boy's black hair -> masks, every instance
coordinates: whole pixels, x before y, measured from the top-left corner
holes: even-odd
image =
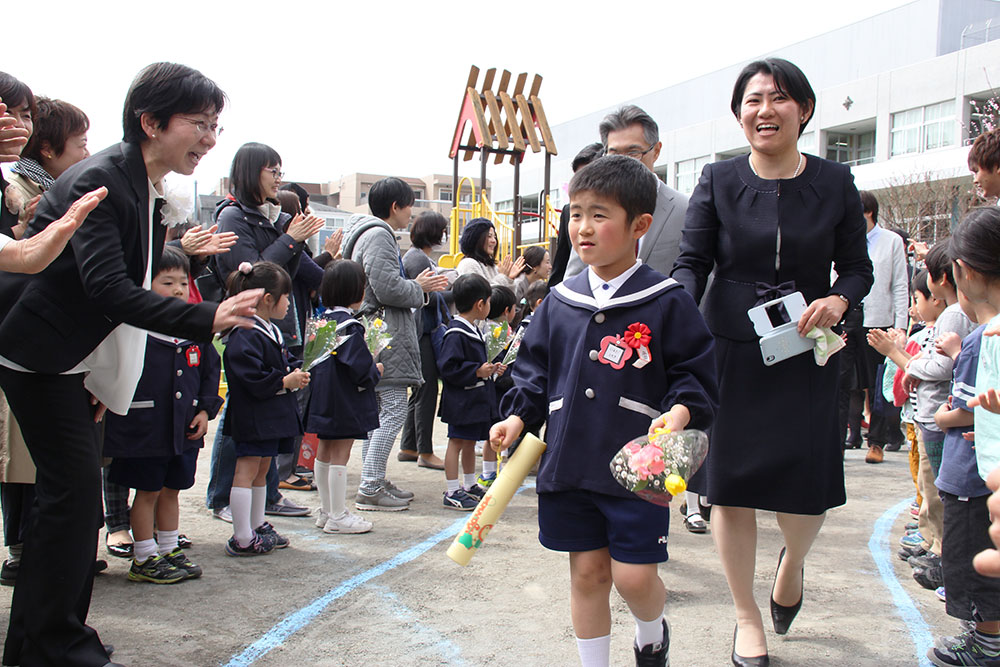
[[[570,183],[569,192],[571,201],[577,193],[587,191],[612,199],[626,211],[628,226],[641,214],[653,214],[656,206],[658,178],[638,160],[624,156],[610,155],[598,159],[584,167],[574,175]]]
[[[973,270],[991,278],[1000,277],[1000,208],[993,206],[977,208],[968,213],[952,233],[950,244],[950,254],[953,260],[961,260]]]
[[[516,302],[516,296],[512,290],[504,286],[497,285],[492,287],[490,299],[490,311],[488,315],[488,319],[498,319],[508,309],[514,306]]]
[[[324,306],[331,308],[336,306],[349,307],[353,304],[363,300],[367,278],[363,266],[355,261],[342,259],[333,261],[325,267],[320,288],[320,295]]]
[[[926,269],[919,269],[914,275],[911,281],[911,288],[915,294],[915,292],[919,292],[924,295],[925,299],[931,299],[933,296],[928,286],[927,280],[928,272]]]
[[[481,276],[476,274],[465,274],[457,278],[452,287],[452,292],[456,309],[460,314],[469,312],[479,300],[487,300],[491,298],[491,288],[489,282]]]
[[[944,239],[934,244],[930,249],[925,258],[925,263],[928,273],[933,281],[937,282],[941,279],[942,275],[946,277],[948,284],[955,289],[955,284],[952,269],[952,257],[950,247],[950,239]]]
[[[602,155],[604,151],[604,145],[600,142],[595,142],[582,148],[572,161],[571,168],[574,173]]]
[[[152,114],[160,128],[165,128],[173,115],[185,113],[221,113],[226,101],[226,95],[213,81],[194,69],[180,64],[160,62],[146,66],[134,79],[127,94],[123,110],[124,141],[136,144],[149,140],[141,125],[141,114],[146,113]]]
[[[227,279],[226,284],[227,295],[232,296],[248,289],[262,288],[277,301],[282,295],[291,294],[292,282],[290,276],[284,268],[275,263],[267,261],[261,261],[252,265],[246,273],[238,269],[232,272]]]
[[[739,119],[744,95],[748,83],[756,74],[764,73],[772,76],[776,89],[789,97],[799,105],[806,116],[804,122],[800,123],[798,133],[800,137],[804,129],[811,119],[815,111],[816,96],[806,76],[796,65],[785,59],[771,57],[752,62],[741,71],[734,86],[731,102],[732,113]]]
[[[440,243],[443,237],[444,232],[448,225],[446,218],[440,213],[433,211],[424,211],[417,216],[410,229],[410,239],[412,246],[421,249],[430,248]]]
[[[292,182],[294,183],[285,183],[279,187],[279,191],[289,191],[295,194],[298,198],[300,202],[300,209],[304,212],[308,206],[309,193],[300,184]]]
[[[0,72],[0,98],[9,110],[27,103],[33,117],[37,112],[37,107],[35,98],[29,86],[11,75],[4,72]]]
[[[156,268],[156,274],[167,270],[182,269],[187,274],[191,273],[190,262],[186,254],[174,245],[164,245],[162,254]]]
[[[250,207],[257,207],[264,203],[261,197],[260,184],[261,173],[264,168],[281,167],[281,158],[277,151],[267,145],[255,142],[248,142],[238,149],[233,159],[230,174],[230,191],[239,202]]]
[[[400,178],[394,177],[388,177],[375,182],[371,187],[368,194],[368,202],[372,215],[386,221],[390,215],[392,204],[396,204],[397,208],[404,208],[413,204],[415,200],[415,196],[412,187]]]
[[[859,194],[863,207],[863,213],[870,213],[872,216],[873,222],[877,224],[878,218],[879,206],[878,201],[874,194],[865,190],[860,190]]]
[[[511,324],[512,327],[517,328],[526,316],[530,315],[534,310],[536,302],[547,297],[550,290],[547,281],[539,280],[531,284],[526,291],[518,306],[517,314]]]

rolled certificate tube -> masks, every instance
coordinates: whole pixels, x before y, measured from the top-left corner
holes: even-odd
[[[447,551],[447,556],[460,565],[466,566],[485,540],[487,535],[505,510],[509,502],[546,448],[545,443],[529,433],[524,438],[509,461],[503,468]]]

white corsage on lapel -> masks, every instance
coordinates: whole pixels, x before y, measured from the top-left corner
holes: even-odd
[[[163,183],[164,192],[161,223],[168,228],[186,224],[191,217],[195,210],[194,192],[186,182],[173,182],[164,178]]]

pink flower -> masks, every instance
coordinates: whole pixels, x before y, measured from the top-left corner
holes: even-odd
[[[645,480],[652,476],[658,475],[664,471],[665,467],[662,457],[662,450],[657,446],[652,444],[648,444],[632,454],[629,460],[630,466],[641,480]]]

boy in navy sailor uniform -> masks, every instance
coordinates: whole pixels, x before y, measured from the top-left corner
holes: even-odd
[[[502,450],[511,444],[528,424],[538,423],[548,415],[547,446],[536,481],[539,500],[539,539],[546,548],[570,553],[572,617],[582,664],[607,664],[610,647],[610,590],[612,582],[627,603],[636,621],[635,656],[643,664],[666,665],[669,647],[669,634],[663,612],[665,590],[655,564],[665,561],[669,509],[643,501],[615,483],[608,462],[625,443],[658,427],[708,429],[717,406],[718,394],[713,339],[692,298],[677,283],[636,261],[637,240],[649,229],[656,203],[656,177],[636,159],[609,155],[577,171],[570,185],[570,234],[575,250],[590,268],[554,288],[535,313],[524,338],[513,373],[514,387],[503,399],[500,410],[508,418],[491,428],[491,445]]]
[[[459,315],[451,320],[442,341],[441,352],[437,360],[442,382],[439,416],[448,426],[448,447],[445,459],[445,472],[447,487],[443,500],[443,507],[463,511],[471,511],[485,492],[477,485],[475,471],[475,442],[488,438],[490,425],[497,416],[495,389],[492,376],[503,368],[501,364],[491,362],[487,358],[486,344],[475,322],[484,319],[490,312],[491,287],[484,277],[473,274],[459,276],[451,289]],[[458,465],[460,454],[464,476],[464,489],[458,478]]]
[[[129,580],[159,583],[174,583],[201,575],[202,569],[190,561],[178,546],[179,513],[178,492],[193,487],[197,459],[209,421],[214,418],[223,404],[218,392],[221,367],[219,356],[212,343],[199,343],[148,332],[143,371],[127,415],[106,414],[103,455],[113,458],[108,475],[109,481],[136,490],[130,515],[134,543],[133,558],[128,575]],[[158,295],[188,300],[188,258],[178,249],[166,246],[150,289]],[[157,529],[154,541],[154,517]]]

